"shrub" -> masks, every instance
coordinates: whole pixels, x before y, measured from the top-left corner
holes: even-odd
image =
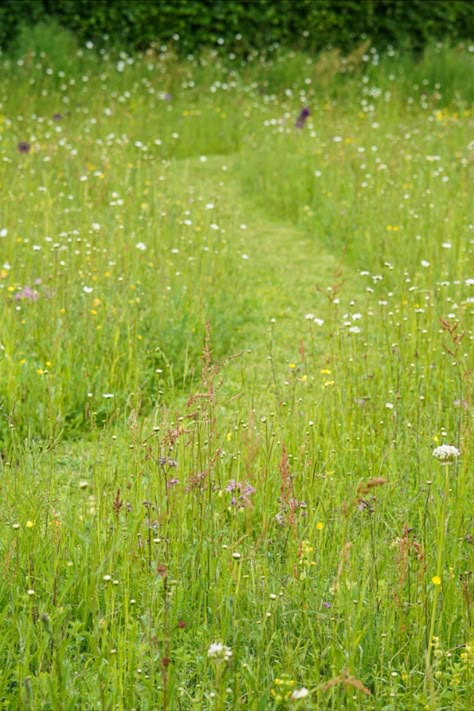
[[[329,46],[349,51],[368,35],[381,49],[388,44],[406,46],[417,51],[434,39],[448,39],[454,42],[472,38],[474,26],[474,5],[468,0],[364,0],[275,0],[268,2],[240,0],[102,0],[4,0],[0,9],[0,46],[10,45],[22,21],[36,22],[48,16],[75,33],[81,41],[89,40],[101,44],[108,41],[119,49],[144,50],[156,43],[173,41],[180,52],[192,52],[202,47],[216,44],[237,53],[270,48],[276,45],[305,50],[318,51]]]

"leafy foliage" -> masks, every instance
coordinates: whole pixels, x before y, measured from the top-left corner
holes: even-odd
[[[132,4],[127,0],[37,0],[4,0],[0,9],[0,46],[8,46],[14,38],[21,23],[27,20],[34,23],[41,19],[53,19],[74,32],[80,39],[102,43],[108,41],[115,46],[130,50],[144,50],[156,43],[175,41],[180,52],[186,53],[207,46],[217,44],[238,53],[280,45],[287,47],[315,51],[332,46],[348,51],[368,36],[381,47],[388,44],[403,45],[419,51],[429,40],[445,38],[455,41],[472,38],[474,25],[474,5],[468,0],[430,0],[364,0],[275,0],[271,2],[251,2],[240,0],[135,0]]]

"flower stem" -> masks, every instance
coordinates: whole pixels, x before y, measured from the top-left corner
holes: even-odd
[[[425,687],[428,687],[430,698],[430,709],[436,709],[436,700],[431,663],[431,659],[436,621],[438,602],[443,577],[444,547],[446,528],[446,517],[447,501],[449,493],[449,465],[445,464],[445,485],[441,511],[438,544],[438,554],[436,572],[436,576],[441,584],[436,584],[434,588],[431,618],[428,640],[428,646],[426,654],[425,679]]]

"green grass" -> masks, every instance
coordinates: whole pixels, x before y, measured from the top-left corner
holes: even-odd
[[[367,46],[344,63],[336,52],[313,59],[296,55],[243,62],[209,55],[183,63],[164,53],[133,57],[98,56],[59,31],[41,27],[25,40],[21,56],[0,58],[0,182],[3,196],[0,223],[0,303],[1,578],[0,705],[6,709],[346,709],[470,711],[474,704],[472,405],[473,230],[471,200],[473,157],[473,55],[470,48],[431,47],[417,64],[400,55],[380,57]],[[440,443],[458,446],[462,456],[444,467],[431,454]],[[233,651],[227,662],[207,656],[214,641]],[[303,105],[312,110],[303,130],[293,127]]]

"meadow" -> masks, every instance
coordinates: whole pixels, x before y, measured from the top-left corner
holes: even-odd
[[[267,55],[238,56],[221,49],[179,59],[172,42],[136,56],[78,44],[59,28],[41,27],[25,35],[16,56],[0,56],[0,471],[1,569],[0,708],[5,709],[193,709],[472,710],[474,706],[474,482],[472,469],[474,261],[473,169],[474,165],[474,47],[432,46],[416,59],[368,43],[344,59],[336,50],[312,57],[271,48]]]

